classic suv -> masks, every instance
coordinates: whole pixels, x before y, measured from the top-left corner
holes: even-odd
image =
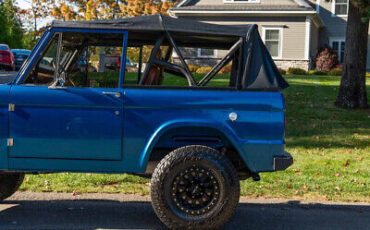
[[[2,67],[10,71],[14,71],[15,70],[14,55],[12,54],[10,49],[8,45],[4,44],[0,44],[0,70],[1,68]]]
[[[238,204],[240,190],[239,181],[249,178],[260,180],[258,173],[284,170],[292,164],[292,156],[284,151],[285,109],[283,95],[278,91],[288,86],[280,74],[262,42],[255,24],[241,27],[222,26],[156,15],[105,21],[55,22],[47,29],[13,82],[0,86],[0,136],[1,140],[0,165],[0,200],[4,199],[13,194],[21,184],[25,173],[79,172],[130,173],[151,178],[151,196],[154,209],[161,221],[170,228],[205,229],[215,229],[221,227],[232,215]],[[191,74],[183,53],[195,48],[218,49],[226,55],[208,73],[202,76]],[[121,67],[118,72],[90,72],[88,67],[81,71],[74,66],[81,56],[86,60],[98,62],[104,56],[118,52],[122,52]],[[139,54],[138,74],[125,72],[126,55]],[[142,72],[143,52],[149,50],[150,54]],[[218,74],[226,66],[231,66],[231,71]]]

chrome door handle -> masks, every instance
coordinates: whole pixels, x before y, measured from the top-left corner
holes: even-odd
[[[111,92],[103,91],[102,93],[105,95],[111,95],[117,97],[115,98],[120,98],[121,97],[121,93],[119,92]]]

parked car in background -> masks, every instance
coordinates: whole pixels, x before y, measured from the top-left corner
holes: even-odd
[[[110,71],[117,72],[121,71],[120,70],[121,64],[121,59],[120,55],[106,55],[104,59],[104,68]],[[127,71],[127,68],[131,68],[136,67],[132,60],[130,58],[126,58],[126,62],[125,71]],[[99,69],[100,67],[100,62],[98,65]]]
[[[20,68],[31,53],[31,51],[26,49],[12,49],[11,52],[14,56],[15,70],[19,70]]]
[[[14,55],[12,54],[10,49],[8,45],[4,44],[0,44],[0,69],[2,69],[4,68],[9,71],[14,71],[15,69],[14,59]]]

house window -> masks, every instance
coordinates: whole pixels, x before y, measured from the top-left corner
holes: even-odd
[[[217,50],[211,49],[207,49],[199,48],[198,51],[198,57],[203,58],[212,58],[217,57]]]
[[[332,4],[332,9],[333,15],[340,16],[347,16],[348,12],[348,8],[349,0],[333,0]]]
[[[281,58],[282,56],[282,36],[283,28],[263,28],[263,40],[272,57],[275,58]]]
[[[258,3],[261,1],[259,0],[224,0],[224,3]]]
[[[345,41],[343,40],[333,40],[332,42],[331,40],[331,45],[333,49],[337,52],[338,56],[338,61],[341,63],[343,63],[344,59],[344,53],[345,45]]]

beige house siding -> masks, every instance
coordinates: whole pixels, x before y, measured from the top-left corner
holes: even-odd
[[[308,69],[308,59],[305,59],[306,35],[306,16],[286,17],[237,17],[238,16],[230,17],[216,16],[210,17],[202,17],[190,16],[191,19],[209,23],[225,25],[233,25],[254,24],[258,25],[260,35],[263,36],[263,28],[272,28],[270,27],[282,28],[282,54],[281,58],[275,60],[278,66],[283,68],[298,67]],[[200,61],[193,58],[196,57],[196,49],[192,52],[187,52],[186,59],[192,59],[191,64],[203,63],[202,62],[206,63],[207,58],[202,58]],[[223,58],[227,51],[217,51],[217,59]],[[289,65],[289,63],[294,63],[294,65]]]
[[[306,26],[305,17],[191,17],[191,19],[211,23],[225,25],[233,25],[254,24],[258,25],[260,35],[262,36],[262,27],[283,27],[282,55],[282,59],[303,60],[305,51],[305,36]]]

